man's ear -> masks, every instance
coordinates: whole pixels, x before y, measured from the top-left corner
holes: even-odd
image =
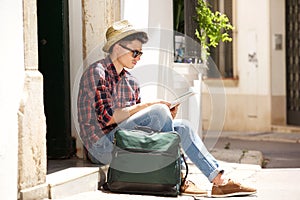
[[[124,49],[118,44],[120,43],[116,43],[112,48],[112,52],[114,52],[117,56],[118,57],[123,55],[126,54],[126,50],[125,52]]]
[[[115,48],[120,46],[118,44],[120,43],[116,43],[114,44],[110,47],[110,51],[108,52],[113,53],[111,52],[115,51]],[[117,50],[117,49],[116,48],[116,50]]]
[[[114,51],[118,51],[119,52],[121,48],[122,47],[118,44],[120,43],[117,43],[113,45],[112,50]]]

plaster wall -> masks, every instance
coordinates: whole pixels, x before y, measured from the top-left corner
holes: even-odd
[[[77,110],[76,103],[77,105],[78,86],[82,72],[90,64],[106,56],[102,50],[102,48],[105,42],[105,32],[109,25],[120,19],[120,0],[101,0],[97,1],[91,0],[73,0],[69,2],[69,14],[70,12],[69,20],[70,42],[70,67],[71,103],[71,114],[72,136],[76,138],[77,156],[84,157],[83,148],[80,138],[78,136],[79,127],[77,121]]]
[[[120,19],[120,0],[101,0],[97,1],[91,0],[82,0],[82,15],[83,19],[82,24],[82,35],[83,53],[84,65],[86,66],[91,63],[100,58],[103,57],[102,47],[103,47],[105,41],[105,37],[106,29],[115,21]]]
[[[74,0],[69,2],[69,34],[70,56],[70,71],[71,103],[71,131],[72,137],[76,138],[76,142],[77,156],[81,158],[83,157],[83,148],[82,143],[78,135],[79,132],[77,131],[79,128],[77,122],[77,106],[76,108],[78,88],[80,78],[83,71],[83,31],[82,0]]]
[[[24,200],[29,199],[41,199],[48,196],[48,189],[45,183],[46,179],[47,162],[46,155],[46,123],[43,102],[43,79],[42,75],[38,70],[38,56],[37,19],[36,0],[23,1],[24,30],[24,56],[25,61],[24,65],[25,71],[25,76],[23,90],[21,94],[22,100],[21,98],[18,116],[19,145],[18,156],[18,188],[20,192],[20,199]]]
[[[236,44],[237,48],[236,55],[237,59],[236,62],[238,73],[238,87],[230,87],[226,88],[226,92],[232,94],[245,94],[266,95],[270,95],[270,11],[269,0],[244,0],[242,1],[236,1],[236,23],[235,28],[237,32]],[[255,53],[257,61],[248,58]]]
[[[0,189],[1,199],[17,199],[18,187],[17,188],[18,168],[18,115],[17,115],[22,94],[24,77],[24,57],[23,34],[23,4],[22,0],[13,1],[5,0],[1,1],[0,12],[0,22],[1,26],[0,39],[1,48],[0,49],[0,72],[1,76],[0,83],[0,119],[1,123],[0,128],[0,164],[1,168],[0,173]]]
[[[149,37],[148,43],[143,46],[143,51],[144,53],[142,58],[135,67],[135,69],[131,72],[137,77],[142,78],[144,74],[139,73],[142,71],[148,71],[150,67],[152,73],[147,73],[147,80],[152,80],[145,83],[141,80],[144,83],[141,86],[141,93],[143,100],[147,101],[159,98],[165,99],[167,92],[166,81],[168,73],[167,70],[173,63],[173,15],[172,0],[121,0],[122,10],[122,19],[127,19],[136,27],[147,32]]]
[[[212,100],[210,95],[205,92],[202,96],[202,101],[205,102],[202,106],[202,118],[203,126],[204,130],[211,131],[223,131],[221,130],[230,131],[254,131],[261,132],[266,131],[270,129],[270,122],[269,113],[270,113],[268,102],[268,96],[246,95],[241,94],[241,95],[236,94],[234,95],[226,95],[226,105],[224,108],[221,104],[212,105]],[[225,107],[226,112],[222,112]],[[211,115],[212,112],[215,115]]]
[[[272,100],[271,98],[272,106],[271,110],[272,118],[272,124],[277,125],[286,125],[286,59],[285,54],[286,50],[285,37],[286,39],[285,30],[285,0],[278,0],[276,1],[270,1],[271,13],[270,11],[271,27],[271,86]],[[275,49],[276,41],[276,36],[282,37],[282,49]]]
[[[272,112],[275,107],[282,103],[282,98],[276,98],[272,108],[271,99],[272,93],[283,94],[284,90],[284,76],[282,78],[284,57],[284,51],[275,52],[272,49],[273,36],[276,32],[283,33],[284,22],[283,18],[284,14],[284,7],[282,4],[284,0],[277,1],[263,0],[244,0],[242,1],[235,1],[236,13],[236,22],[235,26],[236,36],[235,40],[236,44],[236,66],[238,79],[236,83],[229,86],[224,82],[226,101],[223,102],[226,112],[223,124],[224,130],[247,131],[267,131],[271,129],[272,121]],[[210,126],[211,110],[214,105],[210,105],[211,98],[208,90],[204,90],[203,99],[203,123],[205,129],[214,129],[214,127]],[[213,87],[208,82],[205,88]],[[283,111],[280,107],[279,112]]]

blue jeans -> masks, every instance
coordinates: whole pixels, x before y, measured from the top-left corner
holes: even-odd
[[[189,158],[202,172],[206,176],[210,182],[223,170],[219,169],[219,166],[216,160],[208,151],[199,136],[193,132],[188,122],[183,120],[173,120],[168,107],[162,104],[155,104],[133,115],[129,118],[118,125],[118,127],[105,136],[99,139],[92,147],[89,151],[92,161],[96,163],[109,164],[112,158],[113,145],[114,133],[119,129],[132,129],[138,126],[146,126],[159,131],[163,132],[174,131],[178,132],[181,138],[181,144],[183,149],[185,153]]]

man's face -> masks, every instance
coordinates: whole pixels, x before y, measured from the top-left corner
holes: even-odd
[[[119,45],[119,52],[118,61],[125,67],[129,69],[135,68],[134,67],[140,59],[141,55],[142,47],[142,43],[138,40],[134,40],[129,43],[123,44],[116,44]]]

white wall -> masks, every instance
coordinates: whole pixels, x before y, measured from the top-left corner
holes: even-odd
[[[134,26],[147,32],[149,37],[149,42],[143,46],[144,54],[138,64],[132,72],[136,76],[143,80],[143,75],[141,68],[145,68],[145,70],[149,70],[151,67],[150,73],[146,74],[148,79],[153,81],[148,81],[147,83],[143,82],[141,86],[141,95],[144,100],[150,100],[158,98],[166,98],[166,87],[164,82],[167,74],[166,66],[168,68],[173,60],[173,17],[172,0],[121,0],[121,7],[122,19],[128,19]]]
[[[238,87],[226,88],[227,93],[234,94],[247,94],[268,95],[270,92],[270,23],[269,0],[244,0],[242,1],[236,1],[236,20],[237,24],[235,26],[237,33],[237,63],[237,67],[239,79],[239,83]],[[254,52],[257,54],[257,63],[249,61],[248,56]]]
[[[83,42],[82,35],[82,5],[81,0],[73,0],[69,2],[69,22],[70,58],[70,75],[71,97],[71,118],[72,136],[78,138],[78,132],[79,128],[77,122],[77,106],[76,108],[78,89],[79,82],[83,69],[83,48],[82,40]],[[83,157],[83,151],[77,151],[77,156]],[[77,144],[76,146],[81,148],[81,140],[76,140]]]
[[[286,50],[285,46],[285,37],[286,39],[285,32],[285,0],[271,0],[270,3],[271,11],[270,15],[271,21],[271,48],[271,60],[272,85],[271,87],[273,96],[274,95],[285,95],[286,91],[286,64],[285,54]],[[282,36],[282,48],[283,49],[279,50],[274,49],[275,41],[275,34],[278,34]]]
[[[273,121],[278,121],[283,122],[282,117],[283,109],[278,106],[285,107],[283,97],[277,98],[270,98],[274,95],[283,95],[285,90],[284,59],[284,50],[276,51],[272,50],[273,42],[273,34],[284,34],[284,15],[285,11],[284,0],[235,0],[235,29],[236,34],[235,43],[235,67],[237,74],[238,80],[228,80],[224,81],[226,94],[226,115],[224,123],[224,129],[234,131],[270,131]],[[207,108],[206,104],[203,106],[205,127],[209,126],[210,112]],[[209,104],[209,97],[204,102]],[[253,59],[248,55],[255,55]],[[273,111],[277,109],[277,113]]]
[[[72,136],[79,138],[78,136],[79,130],[77,119],[77,98],[79,83],[83,69],[94,62],[104,57],[105,55],[102,49],[105,39],[105,32],[107,27],[112,24],[112,22],[120,18],[120,1],[102,0],[97,1],[83,0],[73,0],[69,2],[69,20],[70,42],[70,68],[71,84],[72,128]],[[77,140],[77,155],[81,157],[83,154],[81,140]]]
[[[82,67],[83,58],[82,41],[82,7],[81,0],[73,0],[69,2],[69,27],[70,47],[70,68],[71,86],[73,86],[74,80],[78,70]]]
[[[0,130],[0,164],[1,168],[0,173],[0,189],[1,199],[17,199],[17,181],[18,159],[17,161],[18,153],[18,122],[17,115],[23,87],[24,75],[24,57],[23,34],[23,4],[22,0],[13,1],[9,0],[2,0],[0,8],[0,22],[1,26],[0,41],[1,46],[0,49],[0,74],[2,75],[0,81],[0,119],[1,123]]]

